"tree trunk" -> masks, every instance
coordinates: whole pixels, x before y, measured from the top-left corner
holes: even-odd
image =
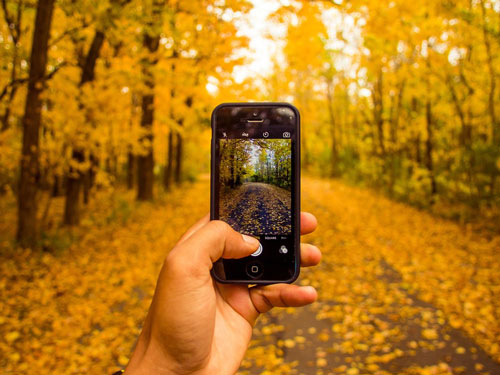
[[[79,195],[88,171],[82,171],[72,166],[67,177],[67,187],[65,205],[64,225],[78,225],[80,218],[80,202]],[[96,31],[90,47],[86,56],[82,69],[80,82],[79,84],[80,88],[87,83],[93,81],[95,76],[95,65],[100,53],[101,48],[104,42],[105,34],[101,31]],[[77,165],[85,160],[84,151],[77,145],[72,152],[72,162]],[[88,201],[88,190],[90,190],[90,185],[84,188],[87,194],[86,201]],[[83,108],[82,103],[79,107]],[[86,127],[84,123],[83,130]]]
[[[426,105],[426,126],[427,130],[426,151],[426,164],[431,180],[431,195],[434,196],[437,192],[437,188],[434,174],[433,159],[432,153],[433,151],[433,122],[432,109],[430,99],[428,99]]]
[[[166,190],[170,190],[172,186],[172,182],[174,169],[175,158],[174,147],[174,131],[171,126],[169,130],[168,141],[168,151],[164,174],[164,186]],[[170,91],[171,102],[170,107],[170,117],[173,122],[175,118],[174,108],[172,104],[176,95],[175,84]],[[172,52],[172,56],[171,73],[173,77],[175,76],[176,66],[176,61],[178,57],[178,52],[175,48]],[[173,30],[175,30],[175,18],[171,18],[170,23]]]
[[[4,113],[1,120],[2,124],[1,131],[6,131],[10,126],[10,120],[11,106],[15,96],[18,86],[14,84],[10,89],[10,90]],[[12,62],[13,66],[11,76],[12,83],[16,80],[16,70],[18,62],[17,63],[18,55],[18,48],[15,44],[14,49]]]
[[[390,140],[391,148],[390,157],[391,163],[389,176],[388,189],[391,196],[394,194],[394,188],[397,176],[399,174],[398,161],[400,157],[401,153],[401,148],[398,144],[398,138],[399,122],[402,106],[404,90],[406,83],[405,78],[398,86],[398,95],[394,98],[394,102],[391,107],[390,126]]]
[[[127,188],[131,191],[134,187],[134,183],[135,181],[134,176],[136,176],[137,172],[137,166],[136,159],[135,155],[131,152],[129,152],[128,155],[127,179]]]
[[[496,84],[496,75],[491,48],[491,44],[488,33],[487,26],[487,21],[485,5],[484,0],[481,0],[482,20],[482,24],[484,44],[486,52],[488,69],[489,71],[490,85],[488,97],[488,110],[489,114],[492,124],[492,141],[495,146],[500,146],[500,121],[498,121],[495,110]]]
[[[168,140],[168,151],[165,169],[164,172],[164,186],[166,190],[170,190],[171,189],[172,181],[172,177],[174,158],[174,148],[173,141],[174,135],[172,130],[169,131]]]
[[[337,169],[338,155],[338,149],[336,133],[337,129],[333,105],[333,101],[332,84],[331,80],[328,80],[327,85],[327,94],[328,108],[330,123],[331,130],[332,148],[331,146],[332,153],[331,164],[332,166],[331,171],[333,177],[337,176],[338,168]]]
[[[2,0],[2,6],[4,11],[6,24],[9,26],[8,29],[10,33],[12,40],[13,51],[11,65],[12,63],[11,78],[11,84],[9,93],[5,108],[5,111],[1,118],[2,125],[1,130],[2,132],[7,130],[10,126],[10,122],[11,106],[19,85],[15,84],[17,77],[17,70],[19,62],[19,40],[21,36],[22,24],[21,26],[22,19],[22,15],[24,8],[24,1],[20,0],[17,5],[17,10],[15,18],[10,13],[7,7],[5,0]],[[7,90],[7,85],[5,89]],[[5,94],[7,94],[6,90]]]
[[[48,43],[49,39],[54,6],[54,0],[38,0],[30,62],[30,68],[28,90],[23,121],[23,142],[21,158],[21,169],[18,202],[18,221],[17,240],[24,246],[33,246],[36,240],[37,194],[39,171],[39,134],[41,119],[41,94],[44,88],[44,80],[47,62]]]
[[[176,159],[175,168],[175,181],[178,185],[182,180],[182,176],[183,154],[183,140],[181,131],[179,130],[176,135],[177,142],[176,143],[176,153],[175,155]],[[192,107],[193,102],[193,98],[190,96],[188,96],[185,101],[186,106],[188,109]],[[185,119],[181,118],[177,122],[179,129],[182,129],[183,124]]]
[[[78,171],[74,171],[75,175],[69,174],[66,181],[66,201],[64,213],[64,224],[70,226],[77,225],[79,222],[79,216],[81,183],[81,173]],[[77,163],[83,162],[84,157],[83,152],[77,150],[73,150],[72,159]]]
[[[231,148],[230,157],[230,182],[229,186],[232,188],[236,187],[235,186],[235,155],[234,144]]]
[[[80,87],[84,85],[85,83],[93,81],[95,77],[95,67],[98,57],[99,59],[101,49],[104,42],[105,36],[104,32],[97,30],[95,34],[88,52],[82,69],[82,73],[80,83]]]
[[[52,197],[58,197],[63,195],[64,188],[63,187],[63,180],[61,176],[59,175],[55,175],[51,194]]]
[[[415,159],[419,167],[422,163],[421,151],[420,147],[421,139],[420,131],[416,136],[415,141]]]
[[[146,129],[147,133],[143,136],[142,141],[146,143],[146,155],[140,155],[137,157],[138,177],[138,189],[137,200],[151,200],[153,197],[153,170],[154,166],[153,151],[153,144],[152,146],[153,139],[152,128],[154,112],[154,94],[147,94],[142,96],[142,111],[141,126]],[[154,86],[153,80],[146,83],[148,88],[152,90]]]
[[[181,132],[177,132],[176,137],[177,140],[176,145],[176,154],[175,175],[175,180],[176,184],[180,184],[182,177],[182,162],[183,144],[183,140]]]
[[[133,148],[131,144],[128,147],[128,152],[127,175],[127,188],[130,190],[134,189],[135,180],[137,175],[137,159],[133,152]],[[131,94],[131,99],[130,126],[130,132],[132,132],[138,111],[138,106],[139,102],[138,100],[138,96],[134,90]]]
[[[145,133],[142,139],[143,144],[146,149],[146,153],[138,156],[138,185],[137,200],[153,200],[153,183],[154,175],[153,170],[154,166],[153,149],[153,135],[152,128],[154,120],[154,92],[155,86],[154,67],[158,60],[154,55],[159,46],[161,23],[161,9],[162,3],[154,0],[152,10],[151,17],[148,21],[146,27],[143,41],[143,45],[150,54],[142,60],[142,69],[144,84],[146,88],[142,95],[141,106],[141,126]]]
[[[386,156],[385,155],[384,130],[384,112],[383,89],[383,74],[381,70],[379,76],[375,83],[376,86],[372,94],[373,100],[374,121],[376,125],[377,129],[378,143],[382,157]]]
[[[83,202],[86,206],[89,202],[90,198],[90,192],[94,184],[95,180],[96,171],[99,163],[96,157],[91,153],[89,157],[90,159],[90,166],[88,170],[84,172],[83,177],[82,175],[83,181]]]

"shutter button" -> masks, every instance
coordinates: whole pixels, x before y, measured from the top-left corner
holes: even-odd
[[[255,252],[250,255],[253,256],[255,257],[258,256],[262,253],[263,249],[262,244],[259,243],[259,247],[258,248]]]

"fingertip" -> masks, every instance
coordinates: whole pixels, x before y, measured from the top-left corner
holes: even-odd
[[[322,254],[321,250],[317,247],[313,245],[312,248],[313,249],[311,255],[313,259],[314,265],[316,265],[320,263],[322,258]]]
[[[301,288],[302,292],[306,298],[310,301],[309,303],[315,302],[317,300],[318,296],[318,294],[315,288],[311,286],[302,286]]]
[[[260,243],[258,239],[254,237],[248,235],[242,234],[242,237],[245,242],[249,244],[252,248],[256,249],[259,245]]]
[[[314,231],[317,227],[318,223],[316,218],[313,214],[306,212],[301,212],[301,234],[308,234]]]
[[[320,250],[315,246],[311,244],[307,244],[303,243],[301,245],[301,267],[306,267],[315,266],[319,264],[321,260],[322,256],[322,254]]]

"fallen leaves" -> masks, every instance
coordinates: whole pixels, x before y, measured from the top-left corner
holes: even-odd
[[[321,266],[302,272],[302,281],[319,289],[320,302],[308,309],[277,310],[260,318],[254,339],[240,370],[240,374],[300,374],[301,365],[318,374],[391,374],[389,367],[403,359],[407,361],[424,353],[451,348],[446,356],[468,358],[477,373],[488,372],[488,366],[480,360],[477,347],[454,342],[453,328],[463,330],[489,354],[499,360],[500,308],[498,237],[486,237],[464,231],[457,225],[390,201],[368,191],[352,188],[335,181],[305,179],[303,186],[304,207],[318,216],[319,230],[309,239],[322,249],[324,256]],[[208,211],[208,181],[202,181],[172,193],[156,204],[143,204],[135,207],[128,221],[96,225],[88,217],[79,238],[70,248],[57,254],[15,249],[3,243],[0,265],[0,310],[0,367],[7,373],[25,373],[34,368],[38,375],[59,374],[108,373],[124,366],[132,349],[148,307],[163,258],[184,230]],[[408,365],[403,370],[406,375],[443,375],[460,372],[445,358],[430,365]],[[93,214],[100,224],[103,212],[96,208]],[[297,319],[298,329],[291,329],[289,318]],[[123,198],[132,202],[134,197],[122,192]],[[304,364],[299,356],[305,352]]]
[[[307,341],[300,347],[290,347],[284,356],[300,362],[289,374],[308,374],[321,369],[321,374],[337,373],[342,374],[358,370],[360,374],[447,374],[463,372],[458,357],[467,358],[468,372],[496,369],[490,360],[479,354],[477,345],[469,339],[467,346],[453,341],[465,336],[452,330],[468,327],[466,331],[490,356],[496,353],[495,341],[499,338],[500,318],[492,312],[500,310],[499,261],[493,256],[500,247],[500,237],[483,237],[478,233],[464,232],[463,228],[456,224],[386,199],[373,192],[350,187],[335,181],[304,179],[302,193],[304,209],[315,214],[318,219],[320,229],[308,239],[323,250],[322,264],[316,268],[302,271],[301,278],[303,285],[314,285],[320,292],[319,302],[303,313],[297,321],[280,312],[272,312],[273,321],[285,326],[285,330],[280,335],[282,341],[293,338],[293,328],[298,327],[308,314],[314,314],[317,321],[317,327],[303,327]],[[441,353],[434,365],[418,366],[431,352]],[[330,322],[330,331],[319,329],[321,322]],[[255,345],[273,342],[268,338],[255,341]],[[248,350],[248,360],[252,359],[254,346]],[[481,357],[486,363],[473,363]],[[311,352],[316,348],[316,358]]]
[[[220,219],[226,221],[235,229],[243,233],[251,235],[272,235],[287,234],[291,233],[291,193],[284,189],[270,184],[253,182],[249,182],[243,184],[232,190],[222,190],[220,196]]]
[[[430,340],[434,340],[438,338],[438,334],[436,330],[434,329],[426,329],[422,330],[422,335],[425,339]]]
[[[160,267],[165,256],[183,232],[200,217],[208,212],[207,185],[206,181],[189,187],[189,195],[179,188],[160,201],[137,205],[126,224],[120,220],[106,224],[100,224],[108,213],[107,202],[113,201],[111,196],[104,196],[89,210],[95,218],[88,218],[77,234],[80,239],[63,252],[57,253],[38,252],[2,246],[0,258],[0,292],[2,296],[0,303],[0,368],[6,373],[18,374],[34,372],[38,375],[59,373],[70,374],[107,374],[124,367],[128,360],[148,309]],[[125,200],[135,206],[133,193],[117,192]]]

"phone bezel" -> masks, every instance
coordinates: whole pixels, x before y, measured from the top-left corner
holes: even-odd
[[[212,136],[211,147],[211,177],[210,184],[211,188],[210,211],[210,219],[215,221],[215,209],[216,191],[215,180],[216,156],[217,128],[217,124],[216,120],[217,114],[222,108],[232,108],[236,107],[255,108],[263,109],[265,107],[274,107],[272,108],[286,107],[292,110],[295,115],[295,122],[296,132],[294,146],[294,182],[295,186],[294,191],[294,207],[291,208],[295,211],[294,220],[294,237],[295,259],[295,264],[292,277],[285,280],[260,280],[256,279],[234,280],[227,280],[219,278],[212,267],[211,273],[213,278],[218,282],[228,284],[264,284],[287,283],[293,283],[298,277],[300,273],[300,160],[300,114],[297,108],[291,104],[283,102],[248,102],[242,103],[235,102],[231,103],[222,103],[213,109],[211,119]]]

